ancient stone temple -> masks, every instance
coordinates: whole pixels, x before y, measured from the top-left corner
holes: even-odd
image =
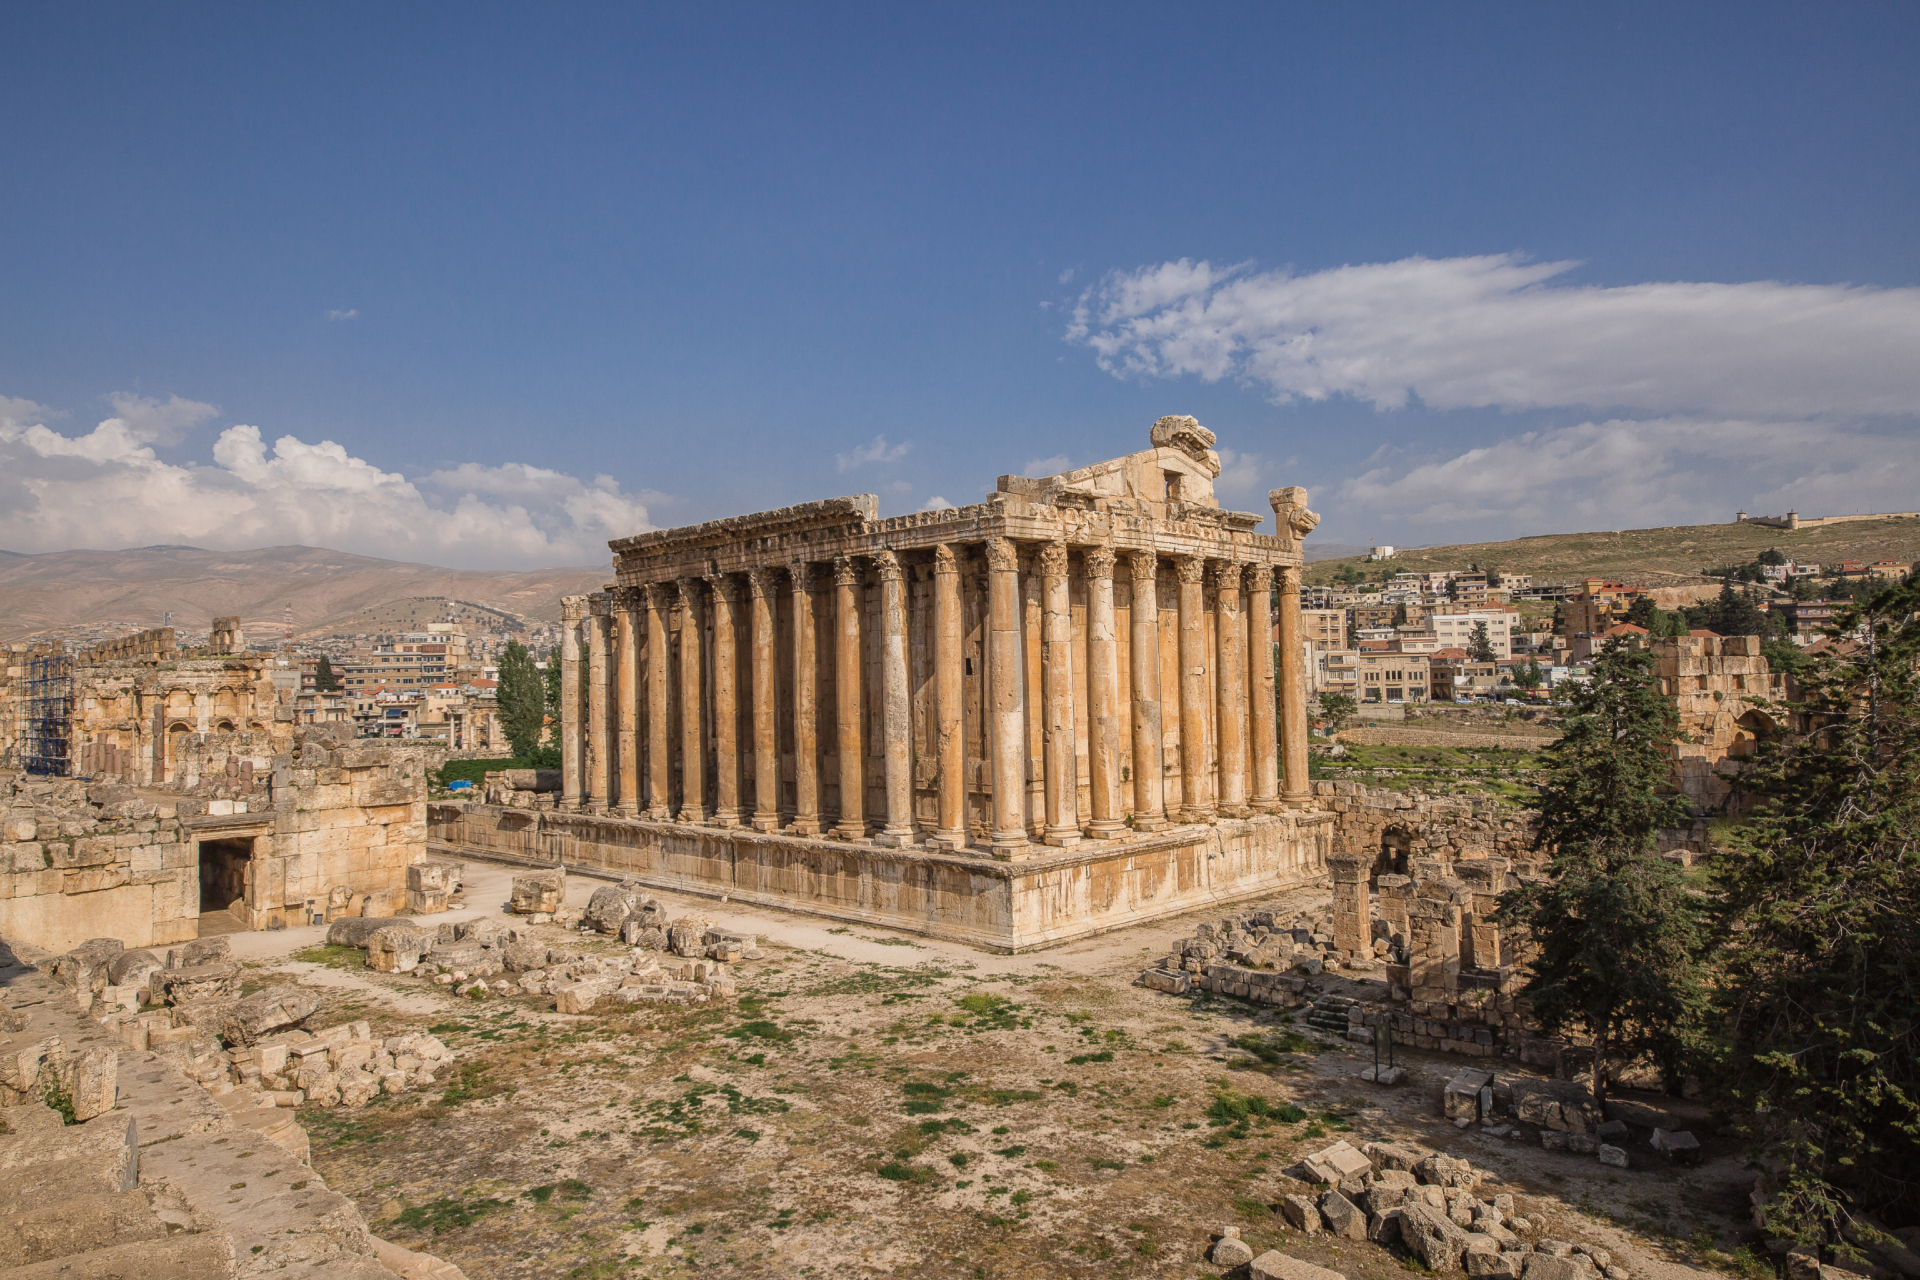
[[[1316,809],[1307,778],[1305,684],[1298,624],[1302,539],[1317,521],[1297,487],[1270,494],[1278,535],[1257,533],[1265,516],[1221,509],[1212,489],[1220,468],[1212,434],[1189,417],[1160,419],[1146,451],[1042,479],[1006,476],[980,505],[881,519],[872,495],[838,498],[617,540],[609,590],[567,600],[562,674],[563,790],[551,810],[488,812],[477,806],[436,808],[436,833],[459,843],[595,863],[650,883],[891,924],[1008,949],[1034,945],[1323,875],[1330,816]]]

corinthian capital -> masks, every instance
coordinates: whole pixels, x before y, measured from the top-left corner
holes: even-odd
[[[1205,562],[1203,557],[1196,555],[1180,555],[1175,558],[1176,575],[1182,584],[1193,585],[1200,585],[1204,584]]]
[[[989,570],[993,572],[1017,571],[1019,560],[1016,548],[1010,540],[1003,538],[989,538],[985,544],[985,552]]]
[[[1069,564],[1068,550],[1064,542],[1049,542],[1041,546],[1037,555],[1040,571],[1044,576],[1053,577],[1065,576],[1068,572]]]
[[[896,553],[890,549],[884,549],[871,557],[878,575],[883,582],[898,582],[902,580],[903,574],[902,567]]]
[[[1089,547],[1083,554],[1086,577],[1095,580],[1106,580],[1112,577],[1116,561],[1116,554],[1111,547],[1103,545]]]

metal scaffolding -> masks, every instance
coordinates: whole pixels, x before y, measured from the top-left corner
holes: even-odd
[[[30,662],[27,683],[27,723],[25,765],[28,774],[65,777],[71,774],[70,742],[73,693],[71,659],[64,655],[32,658]]]

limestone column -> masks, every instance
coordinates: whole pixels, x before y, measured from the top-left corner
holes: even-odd
[[[1178,585],[1178,652],[1181,674],[1180,701],[1182,786],[1181,821],[1204,822],[1211,814],[1211,807],[1204,802],[1202,779],[1206,769],[1207,673],[1203,597],[1204,559],[1196,554],[1176,557]]]
[[[1251,805],[1256,812],[1271,813],[1280,808],[1278,793],[1278,746],[1275,699],[1276,695],[1271,596],[1273,573],[1269,565],[1257,564],[1249,568],[1247,634],[1250,651],[1249,701],[1252,768]]]
[[[841,556],[833,561],[835,592],[836,751],[839,768],[840,813],[833,835],[843,840],[864,839],[864,748],[861,719],[862,665],[860,615],[860,578],[849,557]]]
[[[1088,837],[1099,840],[1113,839],[1125,831],[1123,802],[1120,779],[1120,706],[1117,635],[1115,628],[1113,577],[1115,554],[1110,547],[1094,546],[1082,553],[1088,592],[1087,626],[1088,672],[1088,719],[1091,822],[1088,828]]]
[[[685,824],[704,824],[709,816],[706,806],[705,765],[703,641],[703,621],[701,613],[702,580],[690,577],[678,580],[682,611],[680,662],[682,793],[678,821]]]
[[[793,677],[796,803],[794,816],[788,830],[795,835],[816,835],[820,833],[819,811],[815,627],[810,564],[796,560],[790,573],[793,590]]]
[[[1247,770],[1245,725],[1247,708],[1244,647],[1245,639],[1241,626],[1240,593],[1242,566],[1233,562],[1220,562],[1215,565],[1215,633],[1217,656],[1216,704],[1218,784],[1215,792],[1221,814],[1243,818],[1247,812]]]
[[[1280,652],[1280,708],[1282,753],[1283,801],[1288,808],[1306,808],[1312,804],[1311,785],[1308,776],[1306,686],[1301,630],[1300,595],[1302,569],[1288,565],[1279,571],[1278,645]]]
[[[986,543],[989,572],[989,695],[992,771],[993,826],[992,851],[997,858],[1010,858],[1028,845],[1024,822],[1026,712],[1024,703],[1021,643],[1022,629],[1018,557],[1014,544],[1004,538],[991,538]]]
[[[967,845],[965,750],[963,723],[964,667],[959,564],[953,547],[942,543],[934,548],[933,649],[938,823],[933,839],[938,848],[951,851]]]
[[[907,617],[904,575],[896,553],[885,549],[873,557],[881,583],[881,694],[886,808],[885,823],[876,843],[898,847],[914,841],[912,719],[909,687]]]
[[[752,824],[755,831],[768,832],[778,829],[779,765],[776,713],[776,673],[775,598],[779,571],[769,567],[755,567],[749,571],[752,621],[751,669],[755,774],[755,800]]]
[[[611,765],[609,735],[608,679],[611,666],[611,601],[608,592],[596,592],[589,596],[589,625],[590,659],[588,687],[589,758],[588,807],[591,813],[607,812],[610,789]]]
[[[634,817],[639,813],[639,759],[637,736],[639,725],[638,677],[639,663],[636,610],[638,591],[629,587],[616,592],[614,614],[615,666],[612,676],[615,698],[617,783],[614,794],[613,811],[621,816]]]
[[[1020,558],[1018,570],[1021,607],[1021,654],[1024,683],[1022,694],[1026,732],[1026,797],[1023,810],[1029,841],[1044,842],[1047,818],[1045,770],[1047,723],[1045,693],[1045,594],[1037,546]]]
[[[1081,837],[1077,809],[1077,740],[1074,703],[1073,644],[1069,578],[1069,553],[1064,543],[1046,543],[1038,553],[1043,592],[1042,679],[1044,705],[1045,843],[1063,848],[1077,844]]]
[[[1132,727],[1133,825],[1135,831],[1156,831],[1165,826],[1164,780],[1158,595],[1157,588],[1158,556],[1151,550],[1136,550],[1129,555],[1132,587],[1130,610],[1130,686]]]
[[[581,699],[581,654],[580,631],[586,604],[584,596],[567,596],[562,599],[561,685],[560,701],[562,769],[563,781],[562,808],[571,812],[580,810],[583,787],[582,765],[583,725]]]
[[[669,584],[653,583],[644,588],[647,607],[647,631],[646,648],[648,793],[647,818],[659,821],[670,821],[672,814],[671,745],[669,723],[669,692],[670,678],[668,617],[676,595]]]
[[[1370,959],[1373,955],[1370,908],[1367,877],[1371,861],[1356,853],[1335,853],[1327,859],[1332,883],[1333,938],[1336,952],[1345,959]]]
[[[738,677],[735,632],[735,608],[739,599],[739,580],[723,573],[707,577],[712,592],[714,735],[716,750],[716,808],[713,821],[720,827],[740,826],[741,812],[739,791],[740,769],[737,735],[739,709],[737,695]]]

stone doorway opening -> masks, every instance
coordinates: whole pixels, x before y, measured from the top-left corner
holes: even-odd
[[[249,837],[201,840],[199,845],[200,910],[202,914],[227,911],[234,902],[245,897],[246,869],[253,856],[254,840]]]

